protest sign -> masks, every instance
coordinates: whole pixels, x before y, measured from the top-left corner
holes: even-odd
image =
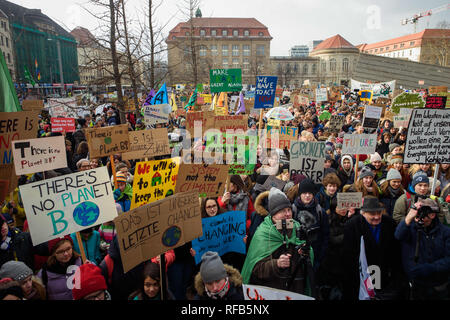
[[[238,164],[231,164],[230,167],[228,174],[231,175],[250,175],[254,173],[255,168],[255,164],[244,164],[246,165]]]
[[[9,180],[6,180],[0,179],[0,201],[4,201],[6,198],[9,192]]]
[[[362,90],[358,92],[358,93],[360,97],[360,101],[367,102],[371,103],[373,98],[373,91],[371,90]]]
[[[131,203],[131,209],[134,209],[143,205],[154,202],[174,194],[177,176],[180,164],[180,157],[168,159],[142,162],[138,162],[135,169],[133,183],[133,195]]]
[[[19,187],[25,210],[32,240],[34,247],[38,244],[95,226],[112,220],[117,216],[117,212],[110,180],[106,166],[95,169],[71,174],[23,185]]]
[[[237,111],[237,107],[239,106],[238,103],[239,96],[234,95],[236,96],[231,96],[229,104],[229,108],[230,112],[234,113],[235,112]]]
[[[317,88],[315,91],[316,98],[316,102],[320,102],[327,101],[328,99],[328,95],[327,88]]]
[[[450,108],[450,92],[440,92],[436,94],[439,96],[446,97],[447,99],[446,98],[446,103],[445,108]]]
[[[212,93],[227,92],[238,92],[242,90],[242,73],[241,69],[210,69],[210,90]]]
[[[212,163],[211,161],[218,163],[236,164],[240,164],[244,165],[249,164],[256,164],[256,151],[259,138],[256,136],[248,136],[244,133],[226,133],[218,132],[218,130],[212,130],[206,134],[206,146],[204,155],[210,153],[213,158],[204,161],[207,163]]]
[[[51,118],[51,128],[52,132],[75,132],[76,130],[75,119],[73,118]]]
[[[215,216],[202,219],[202,236],[196,239],[192,240],[192,248],[196,251],[195,259],[195,263],[199,264],[204,253],[208,251],[218,252],[219,257],[229,252],[246,253],[246,246],[243,239],[246,235],[246,213],[243,211],[230,211]]]
[[[85,129],[85,135],[88,143],[89,149],[89,154],[91,158],[98,158],[114,154],[118,154],[130,151],[129,150],[129,144],[128,127],[125,123],[124,125],[119,125],[99,128]]]
[[[168,104],[160,104],[158,105],[152,105],[144,106],[143,108],[144,116],[144,120],[146,125],[153,125],[163,123],[168,123],[169,121],[169,116],[172,110],[172,107]]]
[[[201,197],[217,197],[223,194],[225,187],[225,182],[228,176],[228,172],[229,168],[228,165],[210,164],[181,164],[178,173],[175,191],[176,194],[182,192],[194,191]]]
[[[426,99],[426,101],[425,108],[434,109],[443,109],[446,107],[447,97],[445,96],[428,96]]]
[[[338,191],[337,196],[337,209],[350,209],[352,208],[357,209],[361,208],[362,204],[362,192],[351,192],[339,193]]]
[[[49,113],[51,117],[74,118],[78,118],[77,107],[78,109],[77,102],[77,98],[57,98],[55,99],[48,99]]]
[[[328,123],[328,129],[330,132],[339,133],[342,129],[342,128],[345,124],[345,116],[335,115],[331,115],[330,119]]]
[[[422,108],[425,106],[425,102],[422,96],[418,93],[410,93],[404,92],[394,98],[391,105],[390,109],[393,113],[398,114],[400,108]]]
[[[393,117],[394,125],[395,128],[401,128],[399,127],[406,128],[407,128],[409,123],[410,115],[399,115]]]
[[[382,108],[368,105],[365,108],[364,116],[363,121],[363,127],[366,128],[378,128],[378,124],[381,116],[382,110]]]
[[[435,94],[439,94],[441,92],[446,92],[448,91],[448,87],[446,86],[430,86],[428,89],[428,93],[431,95]]]
[[[376,146],[377,142],[377,134],[345,134],[343,141],[342,154],[348,154],[352,155],[359,154],[371,154],[375,153]]]
[[[269,176],[263,185],[263,187],[265,190],[269,190],[273,187],[283,191],[283,189],[286,184],[286,182],[273,176]]]
[[[42,100],[23,100],[22,105],[22,110],[25,111],[41,111],[44,107],[44,101]]]
[[[214,128],[215,124],[215,111],[199,111],[197,112],[188,112],[186,115],[186,130],[190,133],[191,138],[195,138],[195,124],[199,125],[197,129],[200,135],[200,129],[201,131],[202,137],[208,129]]]
[[[273,76],[257,76],[256,83],[256,89],[254,109],[272,108],[274,103],[275,98],[275,94],[277,82],[277,77]]]
[[[64,136],[55,136],[51,137],[34,139],[13,141],[12,151],[13,153],[14,163],[16,175],[21,175],[63,168],[67,167],[67,162],[65,142]]]
[[[408,127],[407,138],[404,151],[404,164],[424,163],[433,164],[446,164],[450,163],[450,109],[413,109]]]
[[[277,289],[261,286],[256,285],[242,284],[244,295],[245,300],[316,300],[312,297],[308,296],[288,291]]]
[[[167,155],[171,153],[170,149],[168,136],[168,132],[167,128],[157,128],[159,129],[144,130],[134,131],[128,132],[129,136],[130,146],[128,152],[122,154],[122,159],[127,160],[149,158],[162,155]]]
[[[211,104],[212,102],[212,95],[208,94],[200,94],[200,97],[202,97],[204,101],[205,104]]]
[[[127,272],[142,262],[148,261],[152,258],[184,244],[201,236],[202,234],[201,211],[198,196],[195,192],[190,192],[173,195],[167,198],[138,208],[122,214],[116,218],[114,220],[124,272]]]
[[[298,140],[298,127],[273,127],[269,125],[267,127],[267,147],[270,148],[284,149],[286,146],[288,150],[290,149],[291,141],[295,141]]]
[[[361,82],[351,79],[351,90],[353,93],[356,88],[360,91],[367,90],[371,90],[373,93],[373,99],[382,98],[389,98],[392,93],[394,92],[395,88],[396,81],[395,80],[387,82],[375,83],[367,83]]]
[[[325,155],[325,141],[318,142],[314,142],[292,141],[290,151],[290,170],[291,176],[298,174],[304,175],[312,180],[316,183],[322,182],[324,169]]]
[[[245,133],[248,129],[248,115],[233,115],[229,116],[215,116],[215,121],[214,128],[218,129],[221,132],[226,133],[227,130],[241,130]]]

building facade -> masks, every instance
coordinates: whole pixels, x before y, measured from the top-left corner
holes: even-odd
[[[11,75],[13,81],[15,81],[15,64],[13,44],[10,26],[8,16],[4,12],[0,10],[0,49],[4,57],[6,64]]]
[[[196,17],[187,22],[179,23],[175,28],[171,30],[166,41],[168,48],[168,68],[171,85],[180,84],[194,84],[193,70],[196,64],[199,83],[209,83],[209,70],[217,68],[242,68],[242,84],[254,85],[256,81],[256,75],[270,74],[270,43],[272,38],[267,27],[262,24],[254,18],[208,18]]]
[[[289,51],[289,55],[292,57],[307,57],[309,54],[309,50],[308,46],[304,45],[293,46]]]

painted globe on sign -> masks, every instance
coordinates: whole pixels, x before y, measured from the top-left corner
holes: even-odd
[[[172,247],[176,245],[178,243],[181,238],[181,229],[177,226],[171,226],[163,233],[162,240],[163,245],[167,247]]]
[[[87,201],[86,202],[80,203],[75,209],[73,213],[73,217],[76,223],[81,226],[88,226],[94,224],[97,220],[100,214],[98,206],[95,203]]]

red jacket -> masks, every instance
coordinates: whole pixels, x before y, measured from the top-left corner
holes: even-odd
[[[249,231],[249,230],[251,222],[251,216],[254,211],[255,211],[253,203],[251,198],[249,195],[249,200],[246,215],[246,230],[247,236]],[[222,201],[222,197],[219,197],[218,200],[219,205],[221,208],[226,210],[227,209],[227,205]],[[236,206],[234,204],[233,209],[234,211]]]

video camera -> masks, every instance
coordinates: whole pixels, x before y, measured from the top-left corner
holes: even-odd
[[[313,215],[308,211],[300,211],[298,214],[298,218],[300,223],[300,227],[296,229],[296,234],[298,239],[305,242],[304,244],[297,247],[296,249],[302,249],[303,255],[309,255],[310,247],[311,247],[311,243],[317,240],[318,234],[319,226],[316,225],[317,221],[314,215]]]

